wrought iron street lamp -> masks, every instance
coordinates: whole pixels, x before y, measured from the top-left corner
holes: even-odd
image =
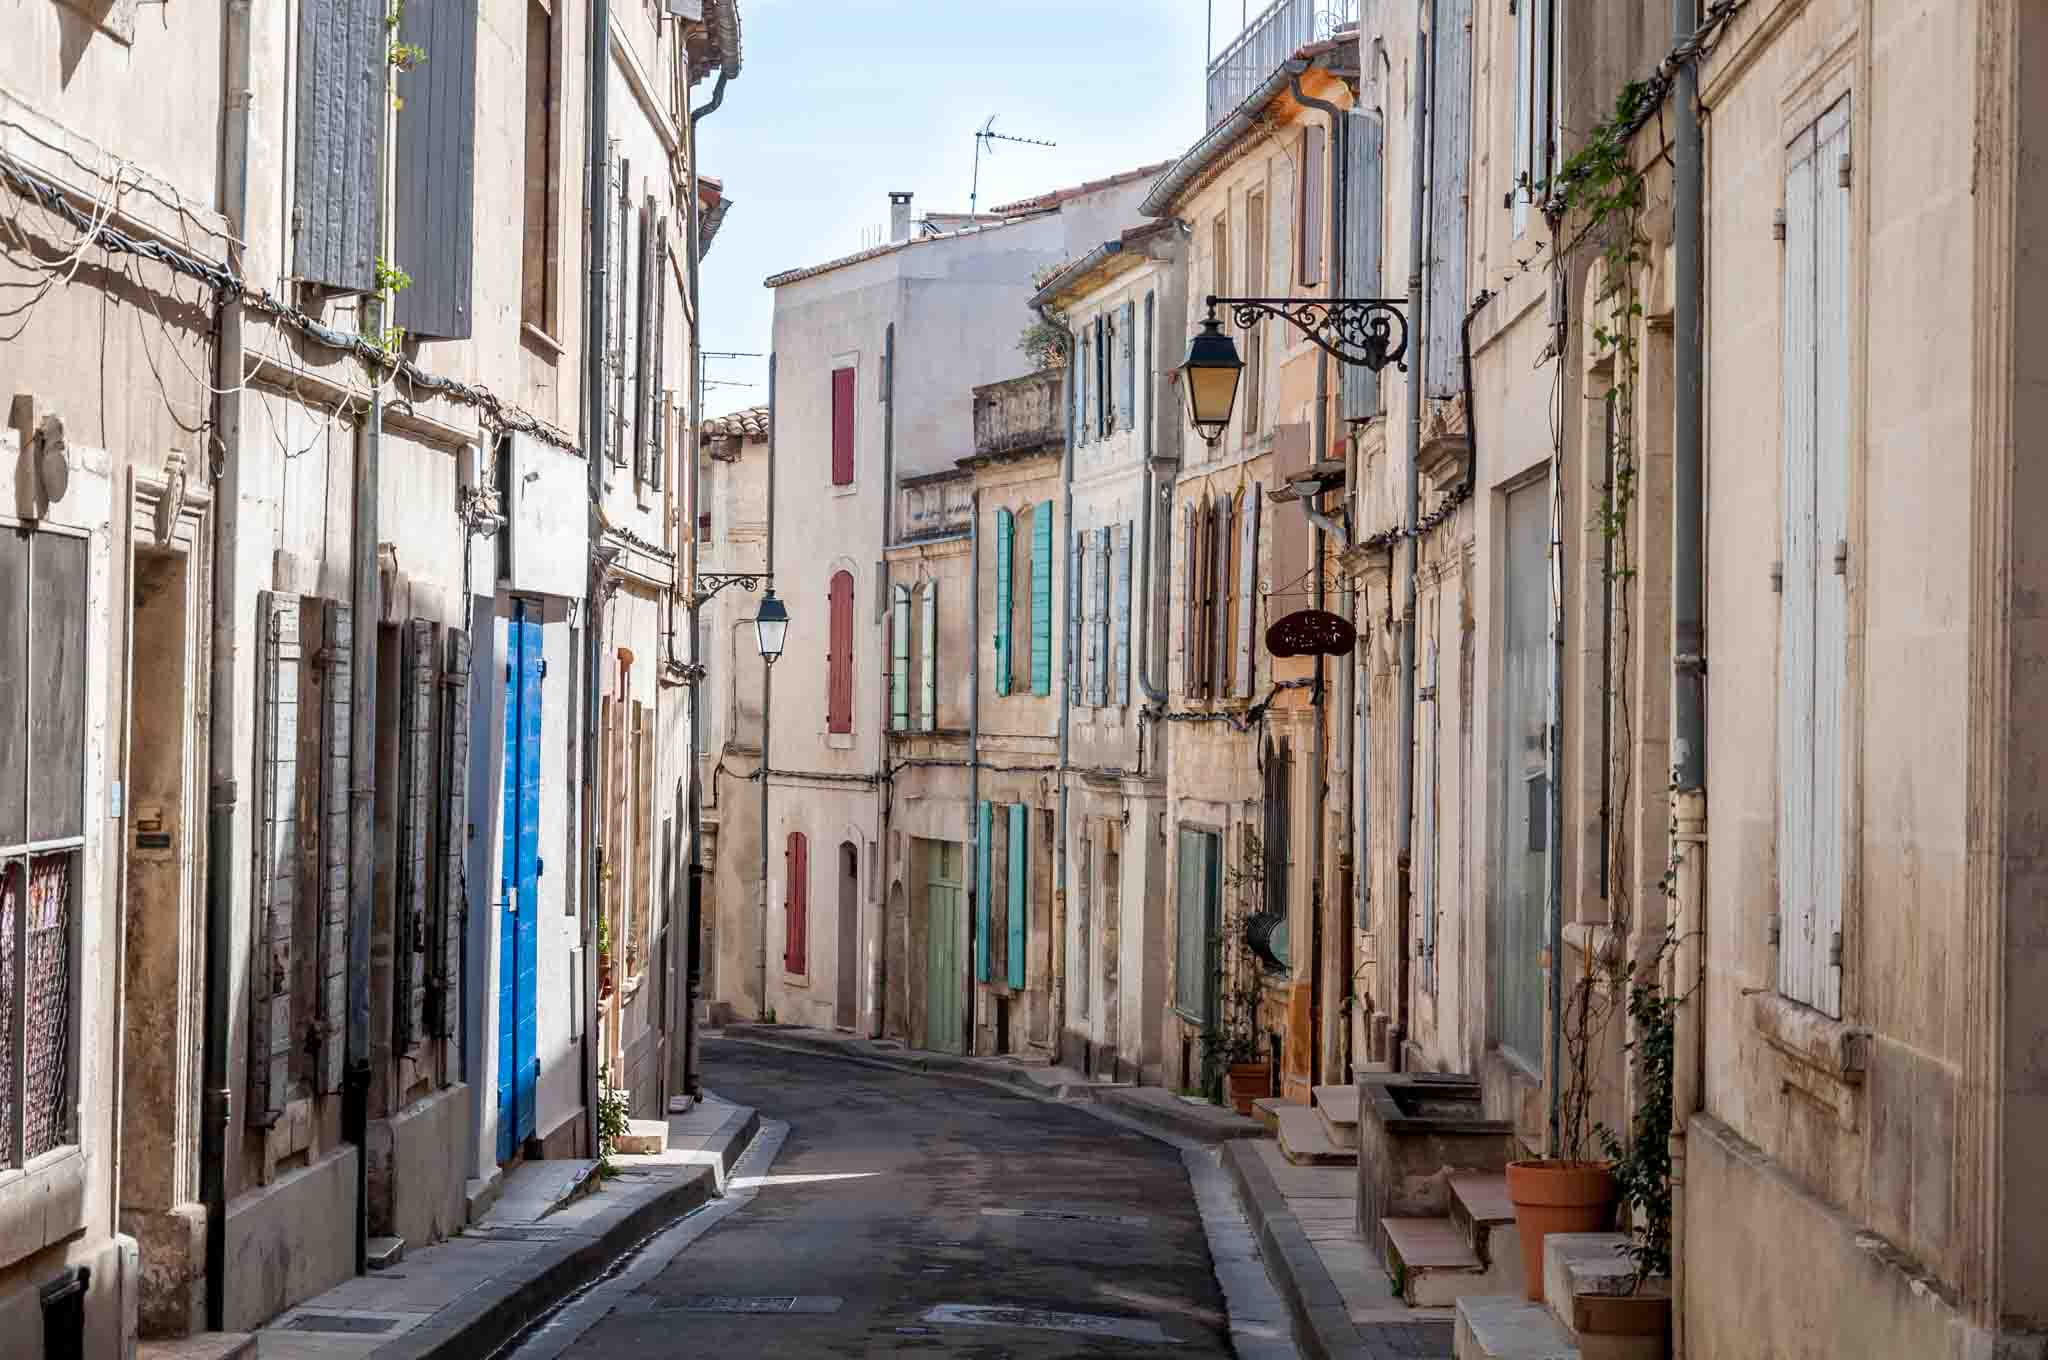
[[[788,616],[785,605],[777,598],[771,586],[763,597],[754,621],[757,634],[758,649],[765,664],[772,666],[782,653],[788,627]]]
[[[1249,328],[1263,316],[1274,316],[1291,324],[1340,363],[1377,372],[1392,364],[1404,370],[1409,328],[1400,299],[1327,299],[1239,298],[1210,295],[1204,300],[1208,311],[1199,333],[1192,339],[1182,372],[1190,420],[1209,444],[1218,443],[1232,413],[1244,364],[1232,339],[1222,331],[1215,309],[1225,305],[1240,328]]]

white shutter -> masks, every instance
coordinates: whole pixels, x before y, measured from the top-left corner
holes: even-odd
[[[471,644],[467,631],[450,628],[446,636],[446,665],[442,677],[443,706],[442,767],[446,781],[441,806],[442,823],[440,832],[441,888],[435,937],[434,1000],[431,1015],[435,1035],[454,1042],[461,1034],[462,929],[466,911],[465,855],[468,842],[468,792]],[[447,1067],[452,1079],[463,1070],[459,1053],[451,1051]]]
[[[259,690],[255,821],[255,868],[249,984],[251,1026],[248,1045],[250,1085],[245,1114],[250,1125],[267,1128],[281,1116],[288,1093],[292,1030],[291,1016],[292,932],[298,880],[297,769],[301,645],[299,597],[265,590],[258,599]]]
[[[1812,174],[1815,189],[1814,262],[1815,327],[1814,457],[1815,461],[1813,791],[1814,1006],[1830,1015],[1840,1015],[1840,937],[1844,883],[1847,609],[1849,406],[1849,190],[1840,171],[1850,151],[1849,102],[1846,97],[1820,118]]]
[[[1235,690],[1238,694],[1251,697],[1255,681],[1256,644],[1254,634],[1257,618],[1257,574],[1261,493],[1260,484],[1254,483],[1245,499],[1242,520],[1239,527],[1238,596],[1239,617],[1237,623],[1238,653],[1234,660],[1236,672]]]
[[[921,650],[920,657],[921,678],[919,726],[924,732],[936,731],[936,675],[937,619],[936,600],[938,581],[930,580],[923,585],[920,609]]]
[[[1067,580],[1068,588],[1067,634],[1065,663],[1069,684],[1069,703],[1077,707],[1083,703],[1085,678],[1081,641],[1084,562],[1084,540],[1081,532],[1070,528],[1070,560]]]
[[[907,731],[910,725],[909,703],[911,603],[909,586],[897,583],[892,592],[892,624],[890,685],[892,730]]]
[[[1104,527],[1092,533],[1091,645],[1092,661],[1090,702],[1098,708],[1109,703],[1107,681],[1111,662],[1108,612],[1110,597],[1110,528]]]
[[[1438,644],[1432,637],[1426,648],[1422,680],[1422,699],[1428,706],[1422,740],[1424,784],[1420,804],[1420,876],[1417,909],[1421,917],[1421,936],[1423,957],[1422,986],[1433,995],[1436,989],[1436,969],[1438,830],[1437,814],[1439,753]]]
[[[1132,591],[1132,526],[1128,521],[1116,527],[1116,558],[1114,604],[1114,703],[1120,706],[1130,703],[1131,617]]]
[[[1783,543],[1778,719],[1778,867],[1780,928],[1779,989],[1786,997],[1810,1004],[1816,1000],[1814,979],[1819,923],[1814,912],[1812,841],[1813,785],[1815,521],[1814,442],[1814,138],[1809,129],[1788,150],[1785,211],[1782,395]]]
[[[325,671],[321,729],[320,925],[318,934],[316,1019],[319,1039],[315,1086],[322,1094],[338,1092],[342,1085],[346,1044],[348,947],[352,689],[352,614],[349,605],[323,601],[322,649]]]

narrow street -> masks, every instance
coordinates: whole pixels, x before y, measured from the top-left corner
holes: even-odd
[[[750,1203],[704,1235],[567,1348],[569,1357],[860,1356],[923,1353],[986,1357],[1231,1354],[1222,1299],[1181,1159],[1170,1147],[1073,1109],[967,1081],[940,1080],[716,1039],[705,1044],[707,1086],[788,1125],[786,1139]],[[1008,1309],[998,1320],[973,1310]]]

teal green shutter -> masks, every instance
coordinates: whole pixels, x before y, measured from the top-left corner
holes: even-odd
[[[1007,696],[1011,691],[1011,617],[1013,604],[1012,561],[1014,529],[1012,513],[1007,509],[998,509],[996,517],[996,629],[995,639],[996,693]]]
[[[992,804],[985,800],[979,803],[976,854],[975,910],[976,914],[975,964],[977,980],[988,982],[990,975],[989,959],[990,955],[989,935],[991,882],[990,877],[992,825]]]
[[[1008,902],[1008,983],[1012,988],[1021,989],[1025,986],[1026,892],[1028,855],[1027,809],[1023,803],[1009,805]]]
[[[1046,696],[1051,694],[1052,561],[1053,527],[1052,501],[1046,500],[1037,507],[1033,515],[1030,578],[1031,630],[1030,649],[1033,695]]]

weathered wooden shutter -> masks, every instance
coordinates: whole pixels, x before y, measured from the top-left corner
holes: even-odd
[[[1077,332],[1074,344],[1075,442],[1077,446],[1090,443],[1091,431],[1092,370],[1094,351],[1092,336],[1092,326],[1085,325]]]
[[[292,1048],[292,929],[298,892],[298,712],[301,662],[300,601],[296,595],[265,591],[258,598],[259,692],[258,712],[255,893],[250,973],[250,1091],[245,1110],[249,1124],[267,1128],[282,1114],[289,1091],[289,1067]]]
[[[1230,695],[1234,672],[1225,636],[1234,632],[1235,619],[1226,614],[1224,595],[1236,593],[1233,588],[1238,579],[1232,572],[1234,553],[1234,501],[1228,494],[1218,493],[1213,504],[1213,524],[1211,538],[1212,578],[1212,622],[1208,662],[1211,668],[1210,694],[1219,697]]]
[[[785,937],[784,968],[787,973],[801,976],[807,974],[807,931],[808,871],[807,839],[802,832],[790,832],[787,838],[785,856]]]
[[[1100,708],[1108,703],[1107,677],[1110,669],[1108,611],[1110,596],[1109,566],[1111,529],[1106,527],[1094,530],[1091,536],[1092,556],[1092,594],[1090,614],[1093,635],[1091,647],[1093,661],[1089,702]]]
[[[665,346],[667,282],[669,265],[668,220],[665,214],[657,222],[653,292],[654,297],[653,354],[650,377],[652,418],[648,442],[648,474],[651,487],[659,491],[663,485],[667,458],[668,404],[666,393]]]
[[[401,782],[398,824],[397,907],[393,943],[397,980],[395,991],[395,1049],[402,1054],[414,1050],[425,1035],[429,915],[429,847],[434,749],[432,738],[435,678],[434,624],[418,619],[408,621],[401,633],[400,745],[399,764]]]
[[[1383,122],[1377,114],[1355,111],[1348,114],[1349,166],[1345,184],[1344,296],[1371,299],[1381,295],[1384,209]],[[1381,410],[1379,377],[1363,365],[1340,365],[1343,419],[1365,421]]]
[[[1427,319],[1424,379],[1428,397],[1444,399],[1462,395],[1462,322],[1466,308],[1467,194],[1471,133],[1472,0],[1440,0],[1431,75],[1432,132],[1430,158],[1430,219],[1426,285]]]
[[[908,730],[910,717],[909,709],[911,604],[909,586],[898,584],[893,587],[892,609],[891,694],[891,725],[893,730]]]
[[[1299,206],[1298,234],[1299,282],[1305,286],[1317,286],[1322,282],[1325,220],[1326,140],[1324,128],[1317,123],[1304,126],[1301,147],[1301,180],[1303,188]],[[1248,261],[1247,268],[1256,267],[1258,261]]]
[[[1094,325],[1095,373],[1095,403],[1093,416],[1098,436],[1106,436],[1112,429],[1111,357],[1114,346],[1113,322],[1105,315],[1097,315]]]
[[[854,649],[853,630],[853,582],[851,573],[843,570],[834,574],[829,584],[828,703],[828,732],[842,734],[851,733]]]
[[[410,333],[442,339],[468,339],[472,332],[473,221],[476,81],[477,0],[415,0],[400,7],[399,42],[419,46],[427,55],[408,72],[392,72],[399,98],[396,122],[395,262],[411,276],[411,285],[396,295],[395,323]]]
[[[924,582],[921,600],[921,664],[920,725],[922,730],[929,732],[937,730],[937,713],[936,658],[938,637],[937,628],[937,604],[938,580]]]
[[[1014,518],[1009,508],[999,508],[996,513],[996,579],[995,636],[996,694],[1004,696],[1011,694],[1012,645]]]
[[[607,307],[610,334],[606,346],[612,389],[610,443],[610,462],[623,467],[626,457],[624,442],[627,361],[628,290],[626,238],[630,189],[630,161],[613,155],[613,172],[606,208],[612,219],[607,239]]]
[[[461,1032],[462,931],[467,907],[465,862],[468,843],[468,789],[471,641],[467,631],[449,628],[446,635],[445,664],[442,676],[442,730],[441,737],[443,786],[440,829],[441,887],[434,938],[436,950],[431,1013],[432,1033],[437,1037],[454,1040]],[[451,1072],[461,1072],[460,1062],[449,1062]]]
[[[1192,501],[1184,506],[1183,552],[1184,596],[1183,604],[1182,675],[1184,696],[1190,699],[1199,698],[1200,604],[1200,550],[1197,507]]]
[[[321,778],[320,907],[316,973],[318,978],[316,1019],[319,1042],[316,1066],[316,1087],[323,1095],[341,1090],[346,1052],[351,769],[352,613],[348,604],[323,602],[321,652],[326,671],[320,721],[322,732]]]
[[[977,808],[976,872],[975,887],[975,977],[983,983],[990,981],[990,925],[991,863],[993,824],[992,803],[982,799]]]
[[[1126,301],[1118,311],[1117,330],[1119,342],[1119,378],[1116,425],[1118,429],[1127,430],[1134,428],[1136,419],[1136,328],[1134,322],[1134,305]]]
[[[1008,809],[1008,851],[1007,982],[1012,989],[1022,989],[1026,983],[1026,940],[1027,936],[1029,839],[1027,825],[1027,807],[1021,803],[1012,803]]]
[[[855,368],[834,369],[832,377],[832,485],[850,485],[854,482],[855,390]]]
[[[1070,558],[1068,576],[1068,609],[1065,665],[1069,682],[1069,703],[1078,706],[1082,704],[1085,690],[1085,668],[1081,640],[1085,534],[1070,529]]]
[[[1128,521],[1116,527],[1116,563],[1114,593],[1114,684],[1113,703],[1126,706],[1130,700],[1130,684],[1133,527]]]
[[[1085,443],[1085,398],[1080,336],[1076,333],[1068,342],[1066,385],[1069,410],[1069,440],[1075,447]]]
[[[1423,780],[1420,802],[1420,867],[1417,906],[1421,926],[1422,982],[1427,991],[1435,993],[1439,846],[1438,841],[1438,784],[1440,757],[1440,707],[1438,691],[1438,641],[1434,638],[1428,640],[1423,661],[1420,700],[1428,706],[1421,733]]]
[[[1030,658],[1033,695],[1050,696],[1052,675],[1053,539],[1053,503],[1049,498],[1035,508],[1032,527],[1030,598],[1031,623]]]
[[[296,147],[292,214],[294,275],[322,287],[367,293],[375,288],[375,258],[378,254],[379,152],[383,138],[387,68],[384,0],[334,0],[299,6]]]
[[[1246,493],[1239,532],[1239,560],[1237,564],[1238,596],[1237,650],[1233,662],[1236,672],[1235,687],[1238,694],[1251,697],[1256,682],[1258,575],[1259,541],[1262,491],[1260,483],[1253,483]]]
[[[1850,191],[1846,175],[1850,153],[1850,103],[1846,96],[1821,117],[1816,133],[1815,180],[1815,352],[1814,451],[1815,477],[1814,804],[1813,808],[1816,930],[1815,1007],[1832,1017],[1840,1015],[1842,906],[1845,888],[1847,665],[1850,393]]]
[[[636,484],[648,480],[648,451],[652,422],[651,403],[656,384],[651,375],[653,302],[656,288],[653,265],[653,199],[649,195],[633,214],[636,231],[635,270],[635,330],[632,363],[632,462]]]

